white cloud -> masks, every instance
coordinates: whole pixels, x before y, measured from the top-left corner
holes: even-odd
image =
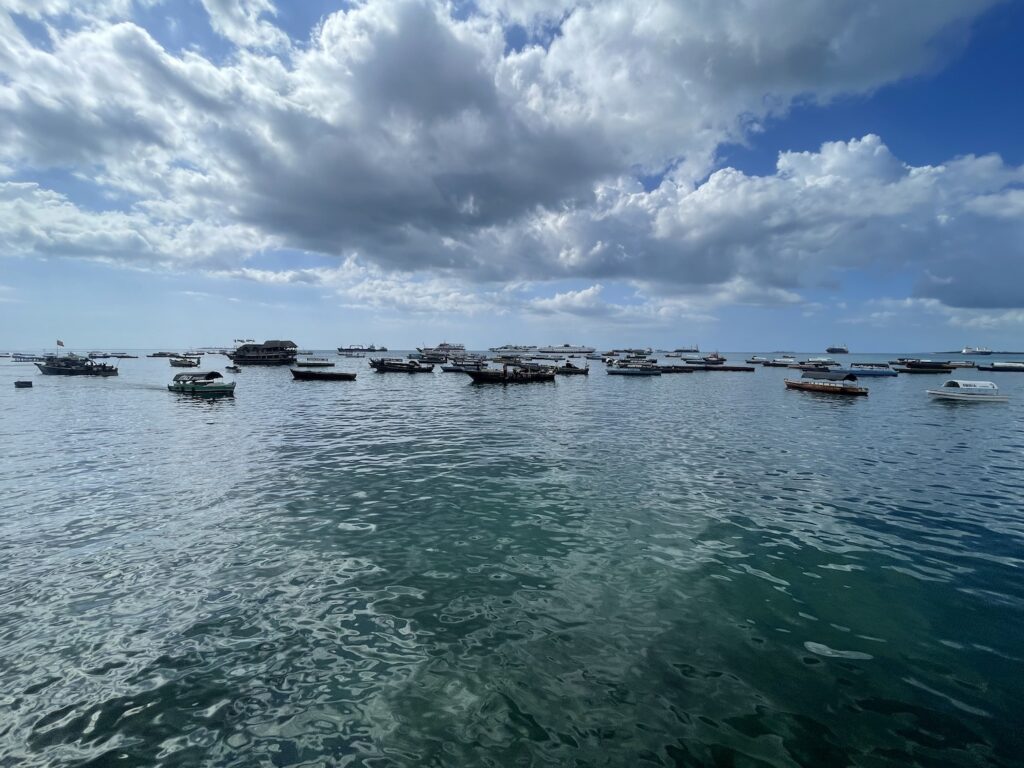
[[[89,3],[92,23],[62,27],[55,21],[73,7],[62,0],[0,0],[0,7],[52,23],[50,46],[36,47],[0,12],[0,164],[25,178],[43,168],[65,169],[96,188],[89,203],[34,186],[10,186],[0,205],[0,242],[8,253],[79,256],[153,268],[201,269],[274,283],[343,283],[348,302],[424,311],[492,310],[508,298],[492,287],[501,280],[575,281],[592,287],[553,295],[533,311],[704,314],[726,303],[795,304],[809,288],[859,269],[902,271],[918,277],[918,294],[958,305],[1005,307],[1022,305],[1020,171],[991,156],[958,158],[942,165],[908,167],[873,136],[825,144],[818,152],[783,153],[774,174],[758,178],[727,167],[711,173],[721,143],[741,140],[765,118],[783,113],[794,101],[860,93],[927,70],[955,52],[958,35],[991,1],[914,0],[892,5],[836,0],[800,3],[693,2],[479,3],[479,13],[456,19],[449,5],[416,0],[365,1],[326,17],[307,45],[293,46],[271,20],[276,10],[270,0],[203,0],[213,29],[238,47],[222,64],[193,52],[171,55],[145,30],[129,21],[129,0]],[[245,264],[253,252],[274,247],[320,252],[346,260],[335,275],[308,270],[256,271]],[[631,283],[640,309],[600,302],[600,285]],[[505,50],[509,23],[523,24],[531,42],[519,51]],[[668,171],[661,186],[645,192],[639,171]],[[110,200],[120,210],[96,212],[96,200]]]

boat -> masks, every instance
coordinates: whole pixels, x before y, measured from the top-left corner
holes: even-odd
[[[308,357],[302,360],[298,360],[294,363],[297,367],[314,368],[319,368],[334,367],[335,363],[323,357]]]
[[[538,347],[537,352],[543,354],[556,354],[565,356],[578,355],[587,355],[595,352],[595,348],[586,346],[575,346],[567,344],[557,346]]]
[[[694,344],[692,345],[674,349],[673,352],[677,353],[686,354],[699,354],[700,350],[698,345]]]
[[[889,363],[875,362],[852,362],[848,365],[852,368],[863,369],[884,369],[889,370]]]
[[[825,357],[812,357],[802,361],[790,363],[792,367],[805,366],[811,366],[826,367],[839,366],[838,362],[831,358]]]
[[[48,358],[44,356],[20,353],[13,353],[12,358],[12,362],[42,362]]]
[[[380,352],[389,351],[385,346],[378,347],[373,344],[369,345],[350,345],[346,347],[337,347],[337,353],[343,356],[361,356],[366,353],[371,352]]]
[[[16,380],[14,383],[15,388],[33,388],[33,382],[28,380]]]
[[[894,366],[893,370],[900,374],[933,374],[952,373],[954,368],[950,366],[928,366],[924,367],[898,366]]]
[[[305,381],[309,380],[324,381],[351,381],[356,379],[357,374],[353,372],[331,371],[307,370],[292,369],[290,369],[293,379]]]
[[[44,375],[65,375],[114,376],[118,375],[118,369],[113,365],[95,362],[89,359],[74,355],[70,355],[62,358],[54,357],[47,358],[44,362],[37,362],[36,365]]]
[[[392,372],[415,373],[428,373],[433,371],[434,365],[421,363],[415,360],[404,360],[397,358],[371,358],[368,363],[377,373]]]
[[[849,351],[847,345],[828,346],[825,351],[829,354],[849,354]]]
[[[898,372],[886,366],[885,367],[849,368],[833,368],[828,370],[834,373],[847,373],[852,374],[858,377],[894,377],[898,376]]]
[[[805,370],[802,375],[802,379],[833,381],[857,381],[857,375],[852,372],[824,368],[815,370]]]
[[[764,364],[772,361],[766,357],[757,355],[754,355],[744,361],[749,365],[760,364]]]
[[[0,352],[0,358],[9,358],[12,356],[10,352]]]
[[[147,354],[147,358],[169,358],[178,357],[181,355],[175,352],[159,351],[158,352]]]
[[[989,365],[981,366],[977,366],[977,370],[981,371],[996,372],[1024,372],[1024,362],[1017,362],[995,361]]]
[[[235,387],[235,382],[220,381],[224,378],[218,371],[208,371],[204,372],[193,372],[176,374],[167,390],[178,393],[204,397],[233,396]]]
[[[762,363],[762,367],[777,367],[788,368],[796,362],[795,358],[786,355],[785,357],[777,358]]]
[[[978,355],[983,356],[992,355],[992,349],[984,347],[973,347],[965,346],[959,353],[963,355]]]
[[[478,370],[485,369],[488,364],[487,360],[476,357],[469,357],[465,358],[456,358],[450,363],[445,363],[441,365],[442,372],[465,372],[469,370]]]
[[[234,365],[230,365],[225,367],[225,371],[226,370],[233,373],[240,373],[242,369],[238,366]]]
[[[619,362],[608,366],[606,373],[610,375],[633,376],[659,376],[663,373],[660,367],[651,363],[623,362]]]
[[[489,351],[501,356],[519,356],[530,355],[537,351],[537,346],[518,345],[506,344],[501,346],[489,348]]]
[[[489,383],[502,384],[535,383],[552,382],[556,379],[553,370],[524,370],[520,368],[505,366],[501,369],[493,369],[469,370],[465,371],[471,378],[473,383],[482,384]]]
[[[240,344],[228,357],[237,365],[291,365],[295,363],[297,352],[297,346],[294,342],[286,340],[267,340],[261,344],[252,342]]]
[[[1000,394],[997,385],[988,381],[964,380],[947,380],[940,389],[926,390],[927,394],[938,399],[956,400],[966,402],[1008,402],[1008,397]]]
[[[564,365],[555,367],[554,372],[559,375],[589,375],[589,366],[580,366],[574,365],[571,361],[567,361]]]
[[[707,365],[721,365],[725,363],[727,359],[716,351],[702,358],[703,363]]]
[[[200,364],[198,359],[187,357],[178,357],[170,359],[170,366],[175,367],[198,367]]]
[[[868,389],[845,382],[808,380],[804,379],[799,380],[785,379],[784,382],[787,389],[792,389],[811,392],[852,396],[868,396]]]

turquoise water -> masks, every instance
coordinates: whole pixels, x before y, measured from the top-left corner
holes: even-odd
[[[931,403],[922,391],[946,378],[926,376],[865,380],[871,396],[848,400],[784,390],[785,370],[631,378],[607,376],[596,362],[589,377],[560,378],[554,385],[475,387],[462,374],[374,375],[361,360],[338,360],[361,374],[353,383],[292,382],[286,369],[244,369],[234,400],[197,401],[165,391],[174,370],[161,359],[125,360],[115,379],[41,377],[29,365],[0,365],[0,765],[430,765],[1009,766],[1022,764],[1024,693],[1024,374],[963,372],[962,377],[994,379],[1011,399],[1005,406]],[[33,390],[14,390],[14,378],[33,378]]]

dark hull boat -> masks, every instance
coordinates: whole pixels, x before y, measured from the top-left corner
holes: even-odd
[[[34,382],[26,380],[16,380],[14,383],[15,388],[32,388]]]
[[[351,381],[356,379],[357,374],[353,372],[290,369],[294,379],[305,381],[309,380],[322,381]]]
[[[58,375],[73,376],[77,375],[98,376],[118,376],[118,369],[114,366],[108,364],[98,363],[85,358],[66,357],[64,358],[49,358],[44,362],[35,364],[44,375]]]
[[[843,382],[839,382],[812,380],[798,380],[784,379],[786,388],[803,391],[850,396],[868,396],[868,388],[856,386]]]
[[[555,367],[555,373],[559,375],[589,375],[589,367],[579,367],[569,363],[564,366]]]
[[[914,367],[907,366],[905,367],[893,367],[897,373],[904,374],[947,374],[952,372],[953,368],[949,366],[944,366]]]
[[[389,372],[410,373],[428,373],[432,372],[434,368],[434,364],[423,364],[413,360],[406,360],[382,358],[371,358],[369,361],[369,366],[379,373]]]
[[[503,384],[552,382],[556,379],[553,371],[547,371],[508,370],[484,369],[482,370],[467,370],[466,372],[472,379],[474,383],[492,383]]]

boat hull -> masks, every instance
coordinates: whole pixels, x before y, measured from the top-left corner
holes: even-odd
[[[553,382],[556,375],[552,372],[518,371],[507,371],[488,369],[486,370],[468,370],[464,372],[471,377],[473,383],[482,384],[492,383],[497,384],[519,384]]]
[[[654,369],[628,368],[619,368],[609,367],[606,372],[610,375],[629,376],[659,376],[663,373],[660,368]]]
[[[87,368],[79,369],[50,366],[42,363],[35,363],[43,375],[78,376],[94,376],[105,377],[118,375],[118,371],[116,368],[110,369],[93,370]]]
[[[295,380],[308,381],[352,381],[356,379],[357,374],[353,372],[327,371],[305,370],[290,369],[292,375]]]
[[[798,380],[784,379],[785,385],[787,389],[845,396],[868,396],[868,389],[835,382],[812,380]]]
[[[936,399],[940,399],[963,402],[982,402],[1003,403],[1008,402],[1008,397],[1004,395],[988,395],[968,394],[963,392],[936,390],[926,390],[927,394]]]
[[[200,397],[226,397],[233,396],[235,387],[235,382],[211,385],[203,384],[178,384],[174,383],[167,385],[169,391],[185,395]]]

